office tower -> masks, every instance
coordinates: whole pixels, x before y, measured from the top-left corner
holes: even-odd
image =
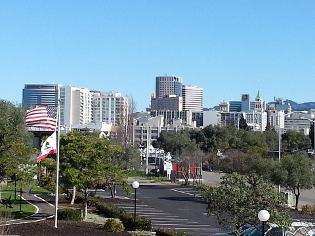
[[[250,98],[249,94],[242,94],[241,99],[242,104],[241,107],[241,111],[242,111],[246,112],[250,110]]]
[[[92,92],[88,89],[69,86],[62,86],[60,89],[61,110],[60,115],[61,125],[67,129],[71,129],[79,125],[89,124],[92,120]]]
[[[229,111],[232,112],[241,112],[242,108],[242,102],[240,101],[229,101]]]
[[[25,109],[29,109],[33,108],[37,105],[47,105],[48,107],[52,107],[56,108],[58,104],[58,84],[25,84],[22,94],[22,105]]]
[[[199,87],[195,86],[185,85],[182,86],[183,106],[183,110],[189,110],[193,112],[202,112],[203,106],[203,89]]]
[[[104,122],[109,123],[116,126],[121,125],[126,125],[128,117],[129,107],[128,97],[123,96],[119,93],[115,93],[111,92],[110,93],[98,92],[93,92],[93,123]]]
[[[182,80],[180,77],[172,76],[160,76],[156,77],[156,92],[155,97],[158,98],[162,98],[166,96],[171,95],[182,96]]]
[[[178,111],[182,111],[183,109],[183,98],[180,96],[173,95],[169,95],[162,98],[157,98],[151,97],[151,110],[154,111],[162,111],[169,110]]]

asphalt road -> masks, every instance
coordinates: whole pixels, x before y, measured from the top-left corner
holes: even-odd
[[[154,185],[141,185],[137,192],[137,215],[144,216],[150,219],[154,228],[172,228],[189,233],[192,236],[204,236],[223,231],[219,226],[215,218],[207,216],[206,209],[207,205],[198,196],[194,197],[195,193],[192,188],[185,188],[176,186]],[[123,208],[128,212],[132,213],[134,209],[134,202],[130,201],[129,203],[118,204],[119,207]],[[104,192],[100,192],[101,195],[107,195],[108,193]]]

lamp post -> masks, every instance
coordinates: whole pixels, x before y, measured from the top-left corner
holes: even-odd
[[[135,225],[136,217],[136,192],[138,187],[139,189],[139,183],[138,181],[134,181],[132,184],[132,188],[134,189],[134,197],[135,195],[134,202],[134,217],[133,221],[134,219],[134,223]]]
[[[266,234],[265,233],[265,223],[269,220],[270,216],[270,213],[266,210],[260,210],[258,214],[258,217],[259,219],[262,223],[262,235]]]
[[[281,140],[282,138],[281,129],[280,116],[278,112],[278,160],[280,164],[281,160]],[[290,113],[286,114],[285,113],[283,117],[284,119],[284,123],[285,121],[285,117],[289,116],[292,114]],[[281,186],[279,183],[278,188],[279,194],[281,191]],[[284,128],[283,129],[284,131]]]

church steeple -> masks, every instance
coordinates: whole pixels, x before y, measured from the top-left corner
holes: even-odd
[[[258,101],[262,101],[262,98],[260,96],[260,92],[259,89],[256,97],[255,100]]]

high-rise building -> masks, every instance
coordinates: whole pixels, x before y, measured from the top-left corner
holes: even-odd
[[[246,112],[250,110],[250,98],[249,94],[242,94],[241,99],[242,104],[241,107],[241,111],[242,111]]]
[[[60,98],[61,102],[60,111],[60,117],[61,125],[65,127],[66,129],[70,129],[79,125],[83,125],[91,123],[92,119],[92,92],[88,89],[69,86],[62,86],[60,89]]]
[[[189,110],[193,112],[202,112],[203,106],[203,89],[199,87],[195,86],[185,85],[184,84],[182,88],[183,104],[183,110]]]
[[[171,95],[182,96],[182,78],[174,76],[159,76],[157,77],[156,78],[156,92],[155,97],[158,98],[162,98],[166,96]]]
[[[151,111],[171,110],[176,111],[182,111],[183,109],[183,98],[180,96],[173,95],[169,95],[162,98],[157,98],[151,97]]]
[[[232,112],[241,112],[242,108],[242,102],[240,101],[229,101],[229,111]]]
[[[105,122],[117,126],[126,124],[128,116],[128,112],[129,106],[128,97],[123,96],[119,93],[109,92],[111,93],[97,92],[93,92],[93,112],[92,119],[94,123]]]
[[[57,84],[25,84],[23,91],[22,100],[22,106],[26,109],[31,109],[35,107],[37,105],[45,105],[56,108],[58,105],[58,89],[59,85]]]

